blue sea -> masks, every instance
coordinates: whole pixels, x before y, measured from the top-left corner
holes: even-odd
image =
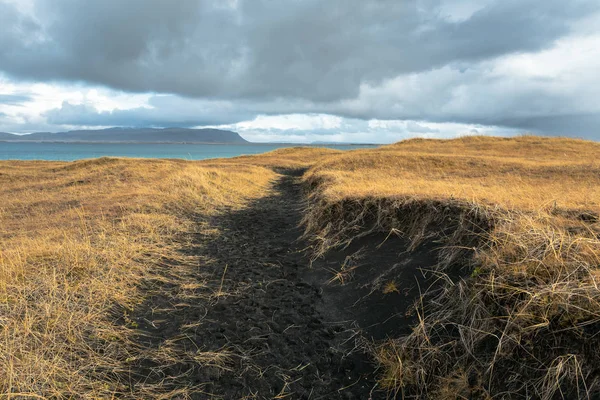
[[[285,144],[176,144],[116,143],[59,143],[17,142],[0,142],[0,160],[45,160],[68,161],[101,157],[105,156],[116,157],[151,158],[177,158],[191,160],[198,160],[216,158],[226,158],[244,155],[259,154],[277,149],[307,145]],[[349,150],[361,148],[372,148],[376,145],[309,145],[313,147],[323,147],[344,150]]]

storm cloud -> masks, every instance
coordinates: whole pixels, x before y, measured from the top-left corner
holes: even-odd
[[[0,70],[10,82],[38,82],[85,87],[104,87],[121,93],[151,93],[147,104],[126,109],[99,110],[94,104],[63,102],[39,114],[49,125],[92,126],[186,126],[235,124],[261,115],[326,114],[354,120],[403,120],[486,125],[557,134],[600,137],[600,107],[594,101],[600,94],[594,72],[600,65],[600,3],[596,0],[503,0],[373,0],[291,0],[279,1],[257,0],[139,0],[119,1],[33,0],[26,2],[0,0]],[[413,125],[413,133],[433,134],[430,127]],[[0,94],[0,105],[8,103],[13,93]]]

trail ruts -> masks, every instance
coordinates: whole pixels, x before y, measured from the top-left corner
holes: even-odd
[[[353,329],[353,323],[345,319],[339,307],[329,308],[320,283],[323,271],[311,270],[304,250],[307,244],[299,240],[302,196],[298,179],[299,171],[285,171],[268,196],[259,199],[243,209],[225,211],[209,223],[219,231],[217,235],[200,235],[191,251],[198,252],[204,260],[195,273],[189,275],[184,283],[199,283],[198,298],[179,298],[180,289],[172,284],[162,284],[135,315],[150,354],[158,348],[168,349],[176,359],[169,365],[162,365],[150,356],[138,360],[132,368],[131,391],[155,386],[163,391],[183,389],[192,393],[191,398],[239,399],[244,398],[268,399],[275,398],[304,399],[374,399],[387,397],[376,390],[375,371],[370,357],[356,345],[358,338]]]

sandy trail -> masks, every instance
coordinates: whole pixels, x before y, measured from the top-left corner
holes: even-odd
[[[179,298],[177,289],[164,284],[135,315],[144,336],[146,346],[157,348],[166,344],[183,354],[206,354],[213,351],[228,355],[223,367],[202,365],[187,356],[167,367],[158,365],[152,359],[141,359],[133,368],[137,377],[132,385],[157,385],[171,389],[202,388],[193,398],[256,399],[286,398],[295,399],[355,399],[386,398],[372,388],[376,387],[374,366],[369,356],[357,347],[358,337],[355,333],[355,324],[343,307],[333,306],[328,302],[340,300],[338,296],[328,296],[323,284],[331,274],[321,268],[311,268],[305,251],[307,244],[299,239],[302,197],[298,174],[287,170],[275,184],[271,193],[241,210],[225,212],[211,221],[211,225],[219,229],[220,235],[198,237],[196,249],[211,263],[198,269],[199,273],[188,278],[203,283],[205,291],[225,293],[210,300],[194,300]]]

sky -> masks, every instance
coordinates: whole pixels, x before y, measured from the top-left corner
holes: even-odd
[[[412,137],[452,137],[469,134],[512,135],[530,133],[600,139],[600,0],[215,0],[0,0],[0,132],[23,133],[126,126],[135,127],[216,127],[237,131],[247,140],[301,142],[322,141],[388,143]]]

